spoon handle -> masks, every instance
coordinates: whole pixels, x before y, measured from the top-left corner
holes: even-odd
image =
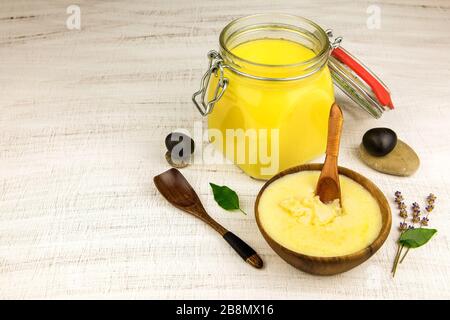
[[[254,249],[253,249],[245,242],[233,233],[229,231],[213,219],[204,211],[201,216],[201,219],[222,235],[222,236],[228,243],[238,254],[243,260],[252,266],[259,269],[263,267],[263,261],[259,256]]]
[[[339,106],[334,102],[330,111],[329,119],[327,144],[326,153],[327,156],[338,157],[339,151],[339,147],[342,129],[343,123],[343,117],[342,112]]]
[[[262,260],[256,252],[250,246],[237,236],[233,232],[228,231],[222,236],[230,245],[241,257],[245,261],[249,264],[256,268],[262,268],[263,264]]]

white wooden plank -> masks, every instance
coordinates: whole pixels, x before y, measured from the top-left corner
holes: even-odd
[[[78,1],[82,14],[81,31],[70,31],[65,25],[67,7],[72,1],[31,1],[3,0],[0,4],[0,298],[318,298],[322,299],[339,298],[450,298],[449,206],[450,150],[449,136],[450,110],[450,73],[449,48],[450,7],[448,1],[376,1],[381,9],[381,30],[368,30],[366,9],[372,1],[245,1],[188,1]],[[234,166],[196,164],[184,170],[212,215],[251,244],[263,257],[267,267],[260,271],[248,266],[211,230],[195,219],[170,207],[154,188],[151,178],[168,167],[165,161],[163,139],[173,128],[190,126],[201,118],[190,102],[206,64],[205,52],[217,47],[219,31],[234,17],[261,12],[289,12],[310,18],[344,36],[344,45],[374,69],[391,88],[397,109],[378,120],[370,119],[339,94],[338,99],[345,110],[346,121],[343,135],[341,164],[360,172],[374,181],[389,196],[399,188],[410,201],[419,200],[432,191],[439,197],[430,223],[440,231],[426,249],[414,250],[393,281],[389,273],[395,251],[397,232],[394,227],[387,242],[370,261],[351,271],[335,277],[319,278],[299,272],[282,261],[263,240],[252,216],[224,212],[215,204],[208,186],[209,181],[230,185],[241,194],[244,208],[251,212],[256,195],[262,184],[245,176]],[[356,157],[356,149],[365,130],[375,126],[390,126],[419,153],[423,165],[412,178],[400,178],[382,175],[364,166]],[[400,221],[394,215],[394,226]]]

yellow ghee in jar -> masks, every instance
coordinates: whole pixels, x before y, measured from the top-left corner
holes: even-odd
[[[257,179],[267,179],[284,169],[307,162],[321,155],[325,152],[329,111],[334,99],[333,85],[328,66],[324,65],[316,72],[309,75],[308,62],[316,56],[315,52],[299,43],[283,39],[264,38],[241,43],[230,50],[232,54],[244,60],[239,62],[242,72],[267,78],[289,78],[306,75],[303,79],[287,81],[258,80],[238,74],[226,68],[224,70],[224,75],[229,81],[228,87],[222,97],[215,105],[213,111],[208,117],[208,125],[210,129],[218,129],[224,139],[218,145],[223,153],[247,174]],[[245,135],[244,153],[239,156],[239,145],[234,137],[227,137],[226,129],[255,130]],[[210,97],[217,82],[212,79],[209,91]],[[215,137],[210,133],[210,140],[217,142]],[[250,147],[257,145],[257,149]]]
[[[342,209],[338,200],[330,204],[323,204],[314,193],[320,173],[319,171],[304,171],[284,176],[270,184],[264,191],[261,196],[258,207],[260,223],[267,234],[274,240],[286,248],[305,255],[324,257],[340,256],[354,253],[369,246],[377,238],[382,226],[382,218],[380,208],[375,198],[362,186],[350,178],[340,175]]]

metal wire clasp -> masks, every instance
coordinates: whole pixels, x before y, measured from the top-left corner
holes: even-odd
[[[201,80],[200,89],[192,95],[192,100],[199,111],[203,116],[205,116],[212,112],[214,106],[217,101],[221,98],[225,91],[227,87],[229,82],[228,78],[224,78],[224,69],[223,60],[219,53],[215,50],[211,50],[208,54],[209,64],[209,68],[203,76]],[[215,77],[220,77],[216,87],[214,91],[214,95],[211,100],[208,101],[207,93],[210,80],[213,73]],[[196,98],[200,95],[200,99]]]
[[[331,43],[331,38],[333,38],[333,33],[331,29],[327,29],[326,32],[327,35],[330,39],[330,45],[331,49],[330,54],[331,52],[331,51],[339,47],[343,39],[342,37],[336,37]]]

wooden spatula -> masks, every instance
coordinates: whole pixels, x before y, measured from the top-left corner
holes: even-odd
[[[340,107],[334,102],[330,110],[328,129],[328,133],[326,153],[326,157],[316,189],[316,195],[318,195],[323,203],[327,203],[337,199],[341,200],[341,194],[337,162],[338,158],[340,141],[343,122],[343,116]]]
[[[243,259],[252,266],[256,268],[262,268],[263,262],[256,252],[242,240],[231,232],[227,230],[208,215],[195,191],[182,174],[176,169],[173,168],[154,177],[154,183],[159,191],[171,204],[180,209],[191,214],[200,219],[209,225],[220,234]]]

